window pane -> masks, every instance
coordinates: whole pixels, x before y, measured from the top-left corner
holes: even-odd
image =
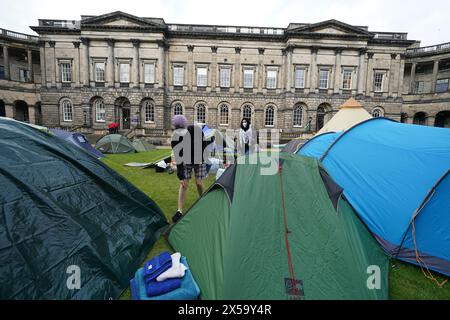
[[[319,88],[322,89],[328,89],[328,83],[329,71],[327,70],[320,70],[319,75]]]
[[[176,86],[183,86],[184,82],[184,67],[176,66],[178,67],[174,67],[173,72],[174,70],[174,79],[173,79],[175,87]]]
[[[145,122],[148,123],[154,122],[155,117],[154,112],[154,106],[152,102],[148,101],[146,102],[145,103]]]
[[[64,100],[62,103],[63,121],[73,121],[73,116],[72,103],[68,100]]]
[[[220,108],[220,125],[228,125],[229,121],[229,117],[228,106],[224,105],[223,104]]]
[[[5,79],[5,71],[4,66],[0,66],[0,79]]]
[[[104,82],[105,80],[105,63],[101,62],[99,63],[95,63],[95,82]]]
[[[205,124],[206,122],[206,108],[204,104],[199,104],[197,107],[197,123],[200,124]]]
[[[252,70],[244,70],[244,88],[253,88],[253,75],[254,71]]]
[[[247,105],[248,106],[244,106],[243,113],[243,118],[250,119],[251,119],[252,115],[252,109],[251,107]]]
[[[301,127],[302,126],[303,118],[303,108],[299,107],[296,107],[294,110],[293,119],[293,126],[297,127]]]
[[[144,65],[144,82],[147,83],[155,83],[155,64],[152,63],[148,63]]]
[[[436,83],[436,92],[438,93],[447,92],[449,88],[449,79],[438,79]]]
[[[122,63],[121,65],[120,63],[120,82],[123,83],[129,83],[130,81],[130,64],[126,63]]]
[[[265,125],[268,126],[274,126],[274,109],[273,107],[269,107],[266,109],[265,120]]]
[[[183,109],[181,105],[182,104],[177,103],[174,107],[174,115],[183,115]]]
[[[351,85],[352,79],[352,70],[344,70],[343,73],[343,79],[342,88],[345,89],[351,89],[352,83]]]
[[[62,82],[68,83],[66,82],[71,82],[72,80],[71,64],[69,63],[61,63],[61,78]]]
[[[304,88],[305,86],[305,69],[296,69],[295,74],[295,88]]]
[[[207,69],[205,68],[197,68],[197,86],[203,87],[207,86]]]
[[[98,122],[105,122],[106,120],[106,112],[103,100],[96,100],[95,104],[96,120]]]
[[[384,73],[375,73],[374,80],[374,91],[377,92],[383,92],[383,91]]]
[[[271,89],[275,89],[276,87],[276,83],[277,71],[275,70],[268,70],[267,73],[267,88]]]
[[[226,88],[230,87],[231,69],[229,68],[221,68],[220,71],[220,87]]]

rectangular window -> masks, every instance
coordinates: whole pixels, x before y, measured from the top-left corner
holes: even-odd
[[[352,88],[352,78],[353,70],[349,69],[344,69],[343,72],[342,89],[347,90],[351,90]]]
[[[129,83],[130,81],[130,64],[128,63],[120,63],[119,67],[120,75],[120,79],[119,77],[120,83]]]
[[[447,92],[449,88],[449,80],[448,78],[446,79],[438,79],[436,83],[436,93],[440,93]]]
[[[424,81],[416,81],[415,86],[415,92],[416,94],[420,94],[424,93]]]
[[[205,67],[198,67],[197,70],[197,86],[200,87],[206,87],[207,85],[207,68]]]
[[[254,69],[245,69],[244,72],[244,88],[253,88],[253,87]]]
[[[269,89],[276,89],[277,85],[277,70],[268,70],[267,73],[267,80],[266,87]]]
[[[319,71],[319,89],[328,89],[329,74],[329,70],[325,70],[323,69]]]
[[[104,104],[102,101],[98,101],[95,106],[96,120],[96,122],[100,122],[102,123],[106,121],[106,112]]]
[[[0,79],[5,79],[5,71],[4,66],[0,66]]]
[[[229,88],[231,84],[231,69],[229,68],[221,68],[220,71],[220,87],[225,88]]]
[[[303,68],[297,68],[295,71],[295,88],[302,89],[306,88],[305,87],[305,78],[306,70]]]
[[[65,83],[69,83],[72,82],[72,67],[70,62],[64,62],[60,64],[61,76],[61,82]]]
[[[105,63],[103,62],[99,62],[95,63],[95,82],[105,82]]]
[[[150,84],[155,83],[155,64],[153,63],[145,63],[144,66],[144,81],[146,84]]]
[[[377,92],[383,92],[384,86],[384,78],[385,74],[380,72],[375,72],[374,77],[374,91]]]
[[[27,82],[28,80],[28,70],[24,69],[20,69],[19,72],[19,80],[22,82]]]
[[[184,67],[182,66],[174,66],[173,69],[173,82],[174,86],[183,86],[184,84]]]

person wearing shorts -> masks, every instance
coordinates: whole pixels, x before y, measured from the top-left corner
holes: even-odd
[[[204,159],[204,154],[207,144],[202,130],[200,126],[187,125],[187,119],[182,115],[176,115],[172,120],[172,124],[175,130],[173,135],[171,144],[174,154],[177,170],[177,175],[180,181],[178,201],[178,209],[172,219],[173,223],[178,222],[183,215],[185,200],[190,181],[194,173],[197,190],[200,197],[204,194],[204,181],[207,176],[207,165]]]

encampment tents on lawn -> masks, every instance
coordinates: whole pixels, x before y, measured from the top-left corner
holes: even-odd
[[[103,158],[104,156],[102,153],[93,147],[91,145],[87,139],[83,134],[76,132],[71,132],[63,130],[57,129],[50,129],[51,132],[57,136],[69,142],[74,144],[79,147],[82,148],[88,152],[92,155],[97,158]]]
[[[103,153],[110,154],[114,154],[131,153],[136,151],[132,143],[129,139],[122,135],[116,134],[111,134],[103,137],[96,142],[95,148]]]

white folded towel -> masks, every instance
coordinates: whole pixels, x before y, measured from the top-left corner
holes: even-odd
[[[180,278],[184,277],[185,273],[187,269],[180,261],[181,257],[181,253],[176,253],[172,255],[171,254],[172,262],[172,267],[163,273],[155,279],[159,282],[161,282],[169,279]]]

